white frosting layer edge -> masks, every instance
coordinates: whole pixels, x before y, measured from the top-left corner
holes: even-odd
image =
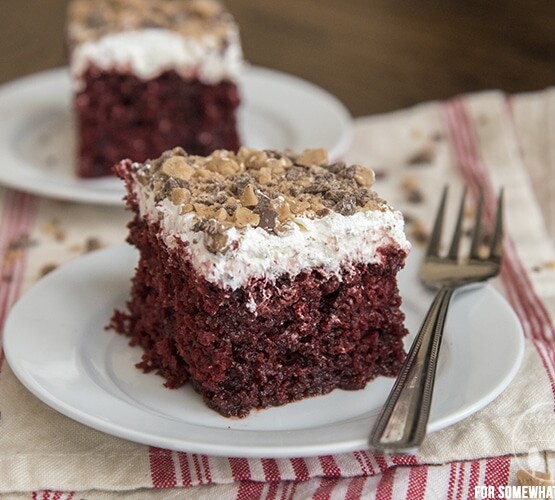
[[[157,204],[142,186],[137,185],[136,193],[139,201],[140,213],[151,221],[160,221],[162,236],[167,246],[171,248],[176,246],[176,240],[187,242],[191,260],[194,267],[206,280],[222,287],[229,287],[234,290],[246,284],[252,278],[263,278],[272,280],[284,274],[295,276],[302,270],[317,267],[331,274],[338,274],[346,263],[381,263],[383,257],[377,250],[382,247],[392,245],[408,252],[411,246],[404,233],[404,221],[401,213],[395,210],[358,212],[347,217],[335,212],[319,219],[297,218],[299,224],[291,223],[289,231],[279,236],[270,233],[261,228],[248,227],[241,230],[233,228],[228,230],[228,244],[236,241],[236,248],[223,254],[209,253],[204,244],[204,233],[192,231],[196,219],[193,214],[180,215],[178,207],[166,199]]]
[[[222,52],[219,40],[213,36],[206,36],[200,41],[169,30],[153,28],[118,33],[104,36],[98,40],[83,43],[74,48],[71,57],[71,71],[80,86],[80,76],[92,65],[106,71],[129,72],[142,79],[153,79],[165,71],[173,69],[184,77],[196,77],[205,83],[214,84],[224,80],[236,80],[241,70],[243,58],[238,31],[235,27],[230,27],[229,37],[225,48]]]

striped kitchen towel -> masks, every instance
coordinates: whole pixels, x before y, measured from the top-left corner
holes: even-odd
[[[521,369],[507,390],[492,403],[460,423],[429,435],[418,455],[386,456],[363,450],[335,455],[299,458],[257,459],[206,456],[139,445],[98,432],[61,415],[36,399],[18,381],[0,356],[0,493],[9,498],[66,499],[142,498],[333,499],[337,498],[402,499],[475,498],[476,488],[515,484],[518,469],[552,471],[555,446],[555,254],[552,242],[555,235],[555,147],[550,140],[555,129],[555,90],[510,97],[494,91],[457,98],[444,103],[431,103],[385,115],[357,119],[354,142],[346,160],[372,166],[377,172],[377,189],[392,204],[406,213],[408,237],[417,245],[425,240],[442,187],[447,183],[457,190],[467,184],[474,197],[481,186],[486,194],[486,211],[491,217],[496,192],[505,186],[508,236],[505,245],[506,262],[497,283],[518,315],[526,337],[525,357]],[[47,200],[8,190],[0,190],[0,244],[2,267],[0,290],[0,323],[4,322],[17,297],[45,273],[89,250],[124,241],[126,216],[121,208],[97,207]]]

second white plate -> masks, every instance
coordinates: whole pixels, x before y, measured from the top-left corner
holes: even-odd
[[[141,359],[141,348],[130,348],[125,337],[104,330],[114,308],[124,306],[138,254],[128,246],[119,246],[96,252],[80,258],[46,276],[15,305],[5,325],[4,346],[6,357],[14,373],[28,389],[44,402],[66,415],[93,428],[130,440],[159,447],[213,455],[253,457],[290,457],[329,454],[366,448],[370,429],[393,384],[393,379],[380,377],[359,391],[335,390],[329,394],[274,408],[254,412],[245,419],[227,419],[206,407],[189,384],[177,390],[164,389],[162,378],[153,373],[143,374],[133,365]],[[482,408],[498,396],[515,376],[523,356],[524,340],[518,319],[503,297],[489,285],[458,293],[453,299],[445,331],[428,431],[434,431],[455,423]],[[416,332],[426,312],[432,295],[417,282],[418,252],[413,250],[399,281],[407,327]]]
[[[32,75],[4,85],[0,89],[0,183],[18,189],[61,199],[102,204],[121,204],[124,192],[121,182],[116,178],[80,179],[75,174],[76,137],[74,119],[71,109],[70,77],[67,69],[63,68]],[[337,159],[345,153],[351,141],[352,121],[348,111],[337,98],[315,85],[296,77],[266,68],[248,67],[240,82],[243,103],[239,113],[239,125],[242,142],[250,147],[262,149],[290,149],[297,152],[312,147],[326,147],[332,159]]]

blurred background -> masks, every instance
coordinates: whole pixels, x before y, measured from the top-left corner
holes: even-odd
[[[253,64],[275,68],[310,80],[338,96],[355,116],[385,112],[429,100],[447,98],[461,93],[496,88],[512,93],[545,88],[555,83],[555,2],[551,0],[502,0],[428,1],[414,2],[395,0],[281,0],[277,1],[227,0],[226,4],[240,25],[245,56]],[[2,0],[0,20],[0,83],[41,70],[64,65],[67,59],[65,48],[65,16],[66,0]]]

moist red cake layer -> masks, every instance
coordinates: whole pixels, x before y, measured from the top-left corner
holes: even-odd
[[[407,332],[404,328],[396,277],[406,258],[405,252],[392,246],[381,248],[383,262],[378,265],[358,264],[344,268],[340,277],[327,275],[322,269],[309,269],[292,278],[285,274],[274,281],[257,279],[238,289],[222,288],[207,281],[194,270],[187,256],[186,245],[169,250],[157,235],[157,226],[137,217],[130,225],[129,241],[139,249],[141,255],[126,312],[117,312],[113,319],[113,328],[131,337],[131,343],[142,346],[144,353],[143,360],[138,366],[146,371],[157,370],[166,380],[166,387],[177,388],[189,380],[211,408],[225,416],[245,417],[252,409],[280,405],[310,396],[328,393],[334,389],[360,389],[378,375],[393,376],[397,374],[404,358],[402,339]],[[252,313],[245,305],[253,300],[258,305]]]
[[[240,144],[236,122],[236,110],[240,101],[237,86],[228,80],[214,85],[205,84],[196,79],[185,80],[172,69],[151,80],[143,80],[133,75],[114,72],[105,72],[92,67],[81,77],[85,90],[76,95],[74,104],[78,120],[79,136],[78,174],[82,177],[98,177],[112,174],[112,166],[124,157],[141,162],[158,156],[165,150],[181,145],[189,154],[207,155],[216,149],[238,150]]]

